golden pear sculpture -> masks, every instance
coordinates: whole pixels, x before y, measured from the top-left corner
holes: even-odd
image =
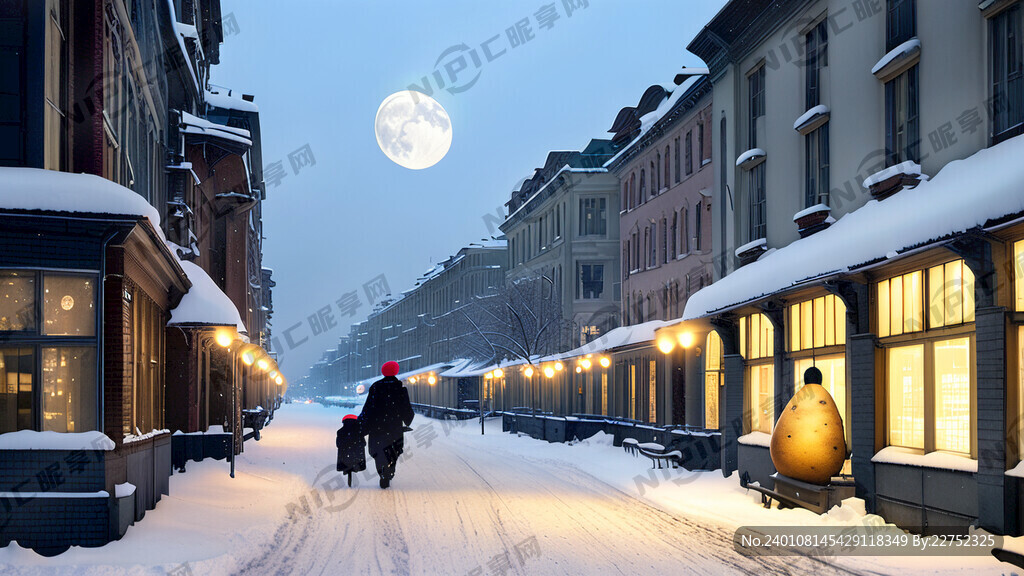
[[[839,473],[846,458],[846,448],[842,418],[830,393],[820,385],[821,373],[814,367],[805,372],[805,384],[792,398],[777,422],[770,443],[770,456],[779,474],[816,485],[827,485],[833,476]]]

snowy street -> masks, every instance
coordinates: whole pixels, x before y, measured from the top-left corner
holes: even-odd
[[[281,410],[259,443],[248,441],[233,481],[224,462],[189,463],[188,472],[172,476],[171,493],[121,540],[101,549],[76,548],[51,560],[13,546],[0,550],[0,568],[6,574],[339,574],[341,570],[355,574],[801,574],[895,574],[912,565],[918,573],[959,573],[966,565],[982,573],[1006,573],[992,558],[957,559],[843,558],[835,566],[818,559],[783,557],[751,560],[732,551],[732,533],[739,524],[821,524],[819,517],[803,510],[763,510],[754,496],[717,472],[695,474],[673,471],[670,482],[648,470],[648,464],[611,446],[608,436],[567,447],[501,433],[499,420],[489,420],[487,434],[481,437],[478,420],[453,423],[417,417],[391,490],[381,491],[374,473],[355,477],[353,489],[342,485],[344,477],[334,472],[334,434],[346,409],[290,404]],[[636,475],[651,481],[639,497]]]

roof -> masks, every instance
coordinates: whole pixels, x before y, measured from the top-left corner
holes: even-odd
[[[191,289],[183,296],[177,307],[172,310],[168,326],[196,325],[201,326],[234,326],[241,335],[247,332],[237,308],[231,300],[202,268],[189,260],[179,262],[192,284]]]
[[[948,163],[931,179],[912,189],[905,189],[882,201],[870,200],[861,208],[845,215],[827,229],[767,253],[757,261],[741,268],[689,297],[683,316],[684,320],[699,318],[753,301],[785,289],[884,262],[916,248],[947,239],[969,230],[987,227],[995,222],[1024,212],[1024,162],[1024,136],[1018,136],[990,148],[983,149],[968,158]]]
[[[257,113],[259,110],[257,105],[243,96],[235,95],[231,89],[216,86],[212,86],[211,89],[205,92],[205,98],[206,102],[209,106],[219,108],[244,112]]]
[[[252,142],[250,132],[244,129],[231,127],[226,125],[215,123],[205,119],[197,117],[187,112],[181,111],[181,118],[180,131],[184,134],[204,135],[230,141],[248,147],[252,147]]]

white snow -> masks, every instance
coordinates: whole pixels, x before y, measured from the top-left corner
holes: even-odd
[[[1005,475],[1020,478],[1024,478],[1024,459],[1013,468],[1007,471],[1006,471]]]
[[[231,141],[248,146],[252,146],[251,135],[248,130],[228,126],[197,117],[185,111],[181,111],[181,121],[180,132],[187,134],[201,134],[213,136]]]
[[[259,111],[258,107],[255,103],[236,96],[232,95],[230,90],[218,87],[205,91],[205,101],[211,106],[231,110],[235,110],[254,113]]]
[[[766,152],[760,148],[753,148],[742,153],[737,159],[735,163],[737,167],[754,158],[758,157],[762,157],[766,156]]]
[[[122,498],[130,496],[134,494],[136,490],[136,486],[133,484],[127,482],[122,484],[115,484],[115,498]]]
[[[917,38],[913,38],[896,47],[883,56],[874,66],[871,70],[871,74],[876,74],[896,59],[921,48],[921,41]]]
[[[174,22],[174,26],[178,34],[179,34],[183,37],[193,40],[198,40],[199,36],[197,29],[194,25],[181,22]]]
[[[625,346],[653,341],[657,330],[670,325],[667,321],[653,320],[640,324],[629,326],[622,326],[614,329],[586,344],[566,353],[542,359],[553,361],[553,360],[573,358],[601,352]]]
[[[108,498],[110,494],[106,491],[88,492],[60,492],[56,491],[36,492],[25,492],[18,491],[14,492],[0,492],[0,498],[15,499],[23,500],[37,498]]]
[[[0,450],[64,450],[68,451],[87,450],[96,450],[109,451],[114,450],[115,444],[111,439],[101,432],[95,431],[76,433],[62,433],[51,431],[42,431],[22,430],[20,431],[0,434]]]
[[[806,216],[816,213],[830,210],[829,206],[820,203],[800,211],[793,215],[793,220],[794,222]]]
[[[87,174],[77,174],[32,168],[16,168],[0,167],[0,208],[23,210],[51,211],[61,213],[82,213],[138,216],[148,218],[158,234],[162,237],[159,212],[140,195],[129,189],[101,177]]]
[[[200,325],[235,326],[239,334],[246,334],[247,332],[237,308],[231,300],[216,284],[202,268],[190,261],[179,261],[182,268],[188,277],[192,285],[191,289],[184,295],[176,308],[172,310],[168,326],[181,325]]]
[[[770,447],[771,435],[760,431],[755,431],[748,434],[738,437],[737,442],[745,445],[765,447]]]
[[[606,168],[614,163],[624,154],[633,148],[635,144],[639,143],[643,138],[658,122],[661,118],[665,116],[697,81],[707,74],[706,69],[690,68],[684,71],[695,75],[688,77],[682,84],[675,86],[671,83],[672,89],[669,96],[663,100],[655,110],[646,114],[640,118],[641,124],[640,133],[629,143],[604,164]]]
[[[744,253],[759,247],[767,246],[767,242],[766,238],[760,238],[747,243],[735,249],[735,254],[738,256]]]
[[[826,115],[830,113],[829,107],[825,105],[816,105],[808,110],[795,121],[793,126],[794,130],[800,130],[798,129],[816,116]]]
[[[193,82],[196,92],[201,94],[202,92],[198,78],[188,51],[184,43],[184,37],[176,26],[176,34],[174,34],[177,44],[185,63],[187,69]],[[174,0],[167,0],[167,4],[169,9],[171,20],[176,25],[181,24],[178,20],[176,13],[175,4]]]
[[[980,226],[992,219],[1024,212],[1024,194],[1020,194],[1020,183],[1024,178],[1024,137],[1018,136],[981,151],[966,159],[950,162],[933,178],[912,189],[905,189],[882,201],[871,200],[859,209],[845,215],[828,228],[810,237],[798,240],[738,270],[692,295],[687,302],[683,319],[694,319],[800,284],[850,270],[880,259],[893,250],[904,250]]]
[[[922,174],[921,166],[913,161],[907,161],[884,169],[871,175],[863,181],[862,187],[866,189],[875,184],[883,181],[899,174],[918,176]]]
[[[877,463],[897,464],[920,467],[935,468],[975,473],[978,471],[978,461],[965,456],[944,452],[933,452],[926,454],[921,454],[917,451],[906,448],[891,446],[882,449],[873,456],[871,461]]]
[[[153,438],[162,434],[168,434],[171,432],[165,429],[159,430],[153,430],[147,433],[141,434],[137,428],[135,434],[128,434],[124,436],[123,444],[128,444]]]

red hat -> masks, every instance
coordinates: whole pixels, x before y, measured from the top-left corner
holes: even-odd
[[[381,371],[382,375],[387,377],[391,377],[396,376],[399,372],[399,364],[394,361],[388,361],[382,366]]]
[[[358,416],[354,414],[349,414],[343,417],[343,422],[352,419],[358,419]]]

